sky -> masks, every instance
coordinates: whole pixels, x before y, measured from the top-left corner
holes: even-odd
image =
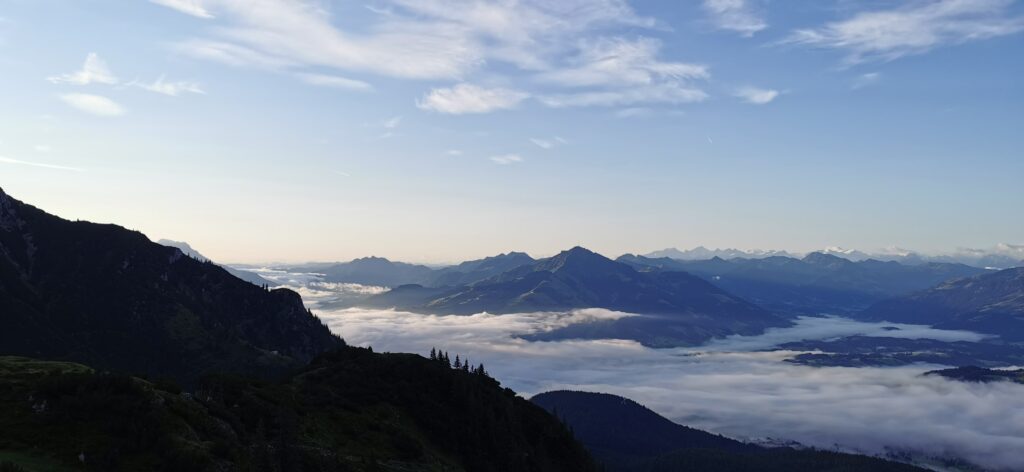
[[[517,250],[541,257],[578,244],[608,255],[696,245],[805,251],[831,246],[871,249],[896,246],[931,252],[1024,242],[1024,158],[1024,0],[819,1],[711,0],[684,2],[606,0],[521,1],[427,0],[306,1],[296,0],[0,0],[0,187],[17,198],[66,218],[116,223],[152,237],[187,241],[212,259],[225,262],[343,260],[370,255],[420,262],[450,262]]]

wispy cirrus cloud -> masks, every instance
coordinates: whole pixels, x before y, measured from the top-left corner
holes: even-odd
[[[535,145],[543,149],[548,150],[560,145],[563,145],[569,142],[565,139],[559,136],[555,136],[551,138],[530,138],[529,141]]]
[[[881,78],[881,73],[877,72],[871,72],[869,73],[865,73],[858,76],[854,79],[851,88],[855,90],[870,86],[876,84]]]
[[[939,47],[981,40],[1018,33],[1024,30],[1024,16],[1011,14],[1009,9],[1014,0],[938,0],[910,2],[896,8],[883,10],[863,11],[847,19],[829,23],[817,28],[796,30],[782,42],[845,51],[847,55],[844,60],[849,65],[876,60],[889,61],[909,55],[924,53]]]
[[[708,67],[704,65],[660,60],[658,57],[661,46],[661,42],[651,38],[628,39],[624,38],[599,38],[592,41],[584,41],[579,46],[578,54],[570,59],[567,67],[539,74],[541,80],[574,87],[604,85],[638,85],[653,84],[665,80],[705,79],[709,77]]]
[[[75,167],[28,161],[0,156],[0,163],[14,165],[18,165],[66,171],[82,172],[85,170],[77,167]]]
[[[204,7],[204,0],[150,0],[152,3],[168,7],[189,15],[206,19],[212,19],[213,15]]]
[[[488,88],[466,83],[461,83],[451,87],[434,89],[417,102],[417,106],[422,109],[449,114],[487,113],[492,111],[516,108],[522,101],[529,97],[528,93],[522,91],[504,88]]]
[[[165,77],[163,75],[151,83],[132,82],[131,85],[135,86],[148,91],[170,96],[178,96],[184,93],[205,94],[205,92],[198,83],[190,81],[166,81]]]
[[[321,86],[356,91],[368,91],[373,89],[372,85],[366,82],[336,75],[319,74],[309,73],[299,73],[295,75],[305,83]]]
[[[70,106],[84,112],[95,115],[105,117],[113,117],[122,115],[127,112],[121,105],[106,97],[99,95],[79,93],[62,94],[58,97]]]
[[[114,85],[118,83],[118,79],[111,71],[106,62],[101,59],[97,53],[92,52],[88,54],[80,70],[73,72],[49,77],[46,79],[52,83],[61,84],[73,84],[77,85],[100,84]]]
[[[734,95],[747,103],[758,105],[768,104],[777,98],[780,94],[779,90],[754,87],[743,87],[736,90]]]
[[[457,0],[382,0],[368,7],[373,14],[355,24],[331,15],[330,9],[310,0],[262,0],[257,9],[244,0],[196,0],[183,4],[178,0],[158,2],[200,18],[216,17],[208,34],[178,41],[174,49],[195,57],[236,65],[311,74],[310,69],[365,73],[401,79],[451,80],[453,85],[434,87],[418,102],[422,109],[452,114],[488,112],[512,108],[529,96],[548,96],[541,102],[554,106],[612,106],[624,103],[652,101],[674,104],[698,101],[704,94],[689,81],[707,78],[707,66],[660,58],[660,42],[644,36],[626,39],[607,34],[613,29],[631,28],[631,34],[658,26],[655,20],[637,15],[625,0],[507,1]],[[307,83],[365,89],[370,85],[300,74]],[[472,85],[471,77],[485,73],[515,85],[497,89]],[[638,86],[647,90],[633,92]]]
[[[746,37],[752,36],[756,33],[768,27],[766,20],[755,9],[748,0],[703,0],[703,8],[711,18],[716,27],[726,30],[734,31]]]
[[[498,155],[488,158],[493,162],[500,165],[506,165],[523,162],[524,160],[520,155],[516,154],[506,154],[502,155]]]
[[[676,82],[668,82],[646,86],[627,87],[616,89],[545,95],[537,98],[548,107],[559,108],[583,106],[631,106],[645,104],[680,104],[702,102],[710,96],[699,88]]]

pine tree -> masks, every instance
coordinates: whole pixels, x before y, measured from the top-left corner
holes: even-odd
[[[437,356],[436,349],[432,347],[431,351],[430,352],[430,360],[435,361],[437,361]]]
[[[454,368],[456,369],[460,369],[462,368],[462,364],[459,355],[457,354],[455,359]]]

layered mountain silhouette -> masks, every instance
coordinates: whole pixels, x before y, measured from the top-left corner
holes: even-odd
[[[534,396],[531,401],[543,407],[571,427],[577,439],[611,472],[672,471],[692,470],[705,472],[836,471],[856,472],[863,471],[924,471],[916,467],[865,456],[807,449],[803,450],[788,448],[764,448],[677,424],[629,399],[610,394],[572,391],[553,391]]]
[[[463,262],[457,265],[440,269],[431,277],[429,284],[434,287],[471,285],[515,268],[531,264],[535,262],[533,258],[523,252],[510,252],[495,256]]]
[[[523,252],[511,252],[481,259],[466,261],[459,264],[435,269],[427,266],[394,261],[379,257],[367,257],[341,263],[316,263],[284,268],[289,271],[319,273],[327,282],[350,283],[390,287],[396,287],[404,285],[420,285],[430,287],[445,287],[469,285],[517,267],[535,262],[533,258]]]
[[[279,285],[277,283],[264,278],[257,273],[246,270],[242,270],[224,265],[220,265],[230,274],[238,278],[260,286],[274,287]],[[166,246],[177,248],[187,255],[195,259],[202,261],[211,260],[199,252],[186,242],[161,239],[156,243]]]
[[[953,280],[914,294],[877,303],[857,316],[862,319],[924,324],[945,329],[961,329],[994,334],[1008,341],[1024,341],[1024,268],[1013,268],[969,278]]]
[[[347,283],[391,287],[407,284],[428,284],[434,274],[434,270],[427,266],[391,261],[386,258],[371,256],[340,263],[318,263],[289,267],[285,269],[294,272],[309,272],[323,274],[324,280],[328,282]]]
[[[647,345],[662,347],[700,343],[713,337],[734,334],[759,334],[767,327],[788,326],[789,322],[730,294],[697,277],[681,272],[640,272],[629,266],[580,247],[576,247],[552,257],[512,269],[468,286],[449,288],[430,288],[419,286],[403,286],[365,301],[366,306],[448,314],[470,314],[484,312],[495,314],[544,311],[566,311],[579,308],[598,308],[643,315],[626,317],[618,320],[587,323],[533,336],[546,339],[571,338],[616,338],[635,339]]]
[[[873,260],[855,262],[833,255],[821,253],[811,253],[801,259],[776,256],[757,259],[728,259],[716,258],[694,261],[627,255],[621,256],[618,261],[629,264],[641,271],[683,271],[696,275],[737,296],[776,312],[793,315],[829,313],[834,314],[851,314],[864,310],[875,302],[931,287],[948,280],[984,274],[986,270],[960,264],[930,263],[911,265]]]
[[[586,452],[559,421],[488,376],[482,367],[472,370],[411,354],[379,354],[346,345],[305,309],[298,294],[285,289],[268,290],[236,278],[216,264],[191,258],[178,249],[155,244],[139,233],[116,226],[63,220],[0,192],[0,450],[0,470],[205,471],[246,470],[265,472],[464,470],[491,472],[598,470]]]
[[[0,353],[82,362],[99,368],[170,377],[189,384],[208,371],[226,371],[267,375],[300,366],[322,352],[344,344],[304,308],[300,295],[285,289],[267,290],[234,277],[220,266],[188,257],[178,249],[153,243],[140,233],[117,226],[64,220],[15,199],[0,191]]]

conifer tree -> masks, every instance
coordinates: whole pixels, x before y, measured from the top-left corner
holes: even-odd
[[[462,368],[462,364],[459,355],[457,354],[455,359],[454,368],[456,369],[460,369]]]

